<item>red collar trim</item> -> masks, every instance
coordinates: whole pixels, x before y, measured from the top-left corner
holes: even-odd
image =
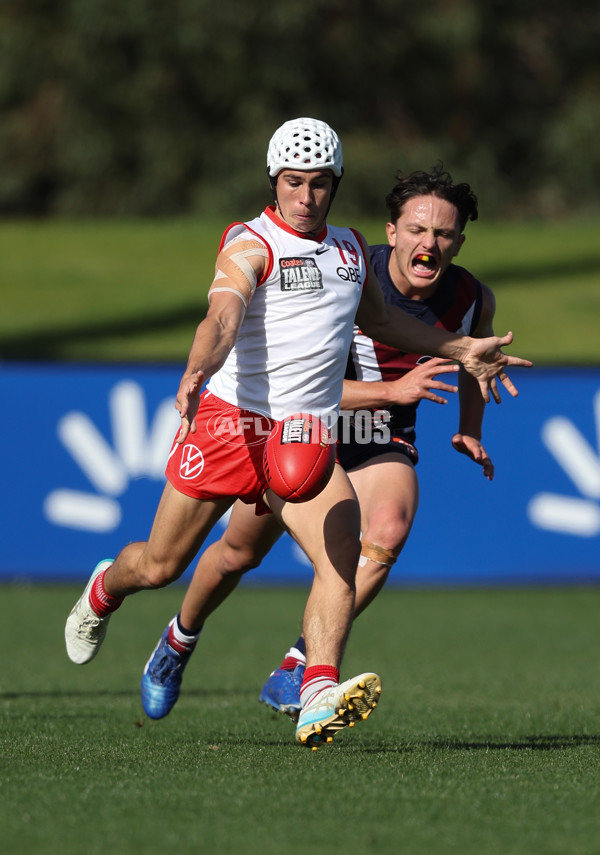
[[[327,234],[327,225],[325,224],[324,228],[317,237],[298,232],[289,226],[281,217],[277,215],[275,205],[268,205],[263,213],[277,226],[288,233],[300,238],[320,243],[324,240]]]

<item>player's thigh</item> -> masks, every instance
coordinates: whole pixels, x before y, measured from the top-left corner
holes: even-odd
[[[220,517],[227,511],[234,499],[202,500],[188,496],[180,492],[167,482],[164,489],[155,517],[144,555],[144,561],[159,565],[164,568],[165,575],[175,578],[185,570]]]
[[[222,540],[224,549],[239,556],[243,556],[244,563],[255,565],[265,556],[284,531],[276,515],[270,513],[259,515],[255,514],[255,505],[247,504],[238,499],[233,505]]]
[[[357,494],[361,510],[361,521],[363,532],[375,523],[382,528],[391,527],[396,533],[394,537],[402,538],[412,525],[418,507],[419,497],[419,488],[417,475],[414,466],[405,456],[396,453],[377,457],[348,473],[351,482]]]
[[[336,464],[332,477],[322,492],[313,499],[307,502],[296,503],[284,502],[275,497],[270,500],[275,514],[281,517],[282,521],[290,533],[306,553],[318,572],[323,568],[332,566],[345,575],[348,567],[355,567],[360,550],[360,512],[355,492],[346,474],[340,465]]]

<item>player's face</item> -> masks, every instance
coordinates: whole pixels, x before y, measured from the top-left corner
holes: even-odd
[[[397,288],[405,295],[417,299],[427,298],[433,294],[449,264],[458,253],[464,241],[465,236],[461,234],[458,211],[454,205],[432,194],[409,199],[404,206],[401,215],[395,223],[388,223],[386,228],[389,243],[393,247],[389,264],[389,272]]]
[[[308,233],[318,234],[323,228],[331,195],[333,178],[330,170],[324,170],[304,172],[289,169],[281,171],[277,178],[277,197],[278,207],[277,212],[290,227],[303,234]]]

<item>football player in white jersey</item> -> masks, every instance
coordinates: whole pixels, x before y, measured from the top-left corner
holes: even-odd
[[[356,569],[360,553],[360,511],[352,485],[342,467],[337,464],[329,483],[317,497],[300,505],[283,501],[270,490],[261,466],[260,432],[288,413],[281,401],[291,371],[295,384],[294,410],[326,415],[339,406],[354,317],[370,337],[409,352],[425,352],[460,362],[476,379],[485,401],[497,396],[496,376],[513,395],[517,392],[504,371],[507,365],[530,365],[529,361],[505,355],[500,348],[511,343],[512,335],[482,339],[453,334],[421,323],[401,310],[385,306],[361,235],[349,229],[328,229],[326,217],[342,173],[342,148],[336,133],[324,122],[303,118],[286,122],[271,139],[266,160],[276,202],[249,224],[227,228],[218,254],[207,314],[197,329],[175,402],[182,421],[167,464],[167,481],[147,542],[128,543],[114,559],[100,561],[67,620],[65,636],[68,658],[80,665],[92,660],[103,642],[110,617],[126,596],[145,589],[160,588],[179,578],[195,557],[209,531],[238,498],[259,514],[268,510],[299,543],[314,565],[314,578],[302,622],[308,660],[300,692],[301,708],[296,730],[296,741],[312,747],[330,741],[339,729],[367,718],[376,705],[382,685],[377,673],[368,671],[340,683],[339,670],[354,611]],[[207,549],[193,576],[197,624],[189,627],[181,615],[167,627],[145,670],[141,688],[146,711],[154,718],[163,717],[177,698],[181,673],[204,621],[236,585],[239,577]],[[238,443],[224,443],[214,431],[214,420],[224,416],[245,425]],[[288,290],[283,270],[290,258],[306,268],[306,288]],[[250,534],[249,547],[257,550],[247,516],[233,512],[229,524],[233,541]],[[322,310],[330,336],[306,336],[306,329],[323,330]],[[330,255],[338,252],[345,275],[339,275]],[[311,383],[311,372],[318,374],[318,382]]]

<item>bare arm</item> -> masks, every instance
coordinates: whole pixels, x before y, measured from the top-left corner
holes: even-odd
[[[462,369],[459,376],[459,392],[460,410],[458,431],[452,438],[453,448],[469,457],[475,462],[482,466],[485,477],[492,481],[494,474],[494,466],[481,442],[485,402],[480,394],[477,381]],[[487,286],[483,286],[483,302],[480,320],[473,334],[476,338],[493,336],[493,321],[495,310],[495,299],[493,293]],[[492,393],[496,403],[500,401],[497,389],[493,386]]]
[[[426,353],[458,361],[476,379],[484,401],[490,401],[489,391],[497,376],[513,397],[518,392],[504,371],[508,365],[531,367],[531,361],[503,354],[501,348],[512,343],[512,332],[502,337],[493,336],[477,339],[467,336],[461,336],[425,324],[396,307],[385,305],[377,279],[369,264],[369,273],[355,320],[367,336],[407,352]]]
[[[209,291],[209,310],[197,328],[188,358],[186,369],[180,383],[175,406],[181,416],[181,428],[177,442],[182,443],[190,431],[195,432],[195,418],[199,403],[200,390],[204,382],[221,368],[235,343],[250,299],[265,270],[267,255],[266,247],[257,240],[243,238],[232,241],[217,256],[215,277]]]
[[[356,410],[366,408],[385,408],[395,405],[410,405],[424,399],[440,404],[446,404],[447,400],[431,390],[453,393],[457,391],[456,386],[434,380],[435,375],[458,372],[459,366],[444,359],[435,357],[421,364],[395,380],[370,382],[350,380],[344,380],[341,408],[345,410]]]

